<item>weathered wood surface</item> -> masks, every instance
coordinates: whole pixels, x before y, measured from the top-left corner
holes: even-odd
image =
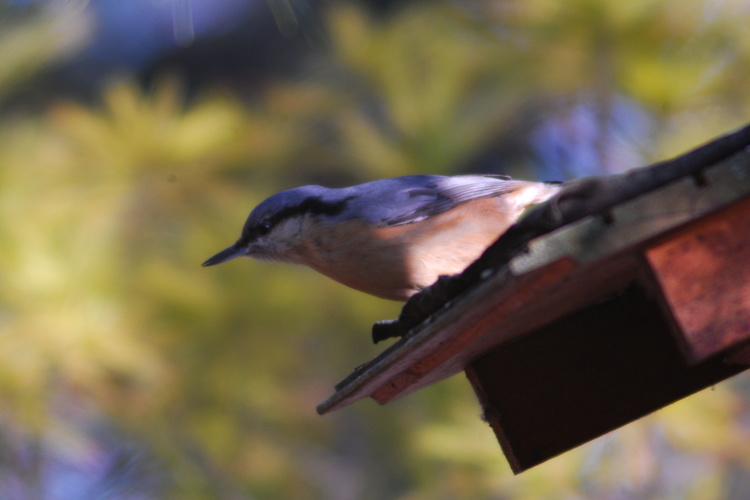
[[[648,249],[646,255],[657,281],[668,312],[675,322],[677,336],[687,355],[692,361],[697,362],[713,356],[750,338],[750,197],[728,209],[700,221],[663,242]]]
[[[492,428],[514,472],[518,473],[744,370],[747,366],[726,364],[718,357],[694,366],[685,361],[658,303],[640,285],[633,285],[619,295],[566,317],[476,360],[467,367],[466,372],[480,400],[485,418]]]

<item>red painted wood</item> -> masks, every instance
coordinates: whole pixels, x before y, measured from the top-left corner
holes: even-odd
[[[639,286],[634,285],[623,293],[566,317],[485,355],[467,367],[467,374],[483,407],[484,419],[490,424],[514,472],[519,473],[691,394],[745,370],[747,366],[726,364],[719,356],[693,366],[687,363],[673,337],[660,305]]]
[[[484,299],[489,303],[496,304],[493,308],[454,335],[445,339],[425,355],[417,359],[412,360],[408,368],[389,380],[372,393],[372,397],[380,404],[384,404],[398,397],[402,392],[415,384],[432,371],[455,359],[482,336],[492,333],[492,326],[528,307],[549,289],[575,268],[575,263],[569,259],[560,259],[543,268],[519,278],[515,278],[515,283]]]
[[[678,336],[690,360],[700,361],[750,339],[750,197],[743,201],[699,221],[646,251],[646,258],[659,284],[665,302],[674,320]]]

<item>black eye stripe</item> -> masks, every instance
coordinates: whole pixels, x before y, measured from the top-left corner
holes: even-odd
[[[307,214],[316,215],[335,216],[341,214],[352,197],[348,197],[336,202],[326,202],[317,197],[306,198],[302,203],[295,206],[288,207],[276,213],[269,219],[274,226],[281,221],[290,217]]]
[[[273,214],[257,223],[250,226],[246,223],[239,241],[242,244],[249,242],[258,236],[262,236],[268,234],[273,228],[288,218],[304,214],[332,216],[340,215],[344,210],[352,197],[345,198],[336,202],[326,202],[317,197],[312,197],[306,199],[297,205],[287,207]]]

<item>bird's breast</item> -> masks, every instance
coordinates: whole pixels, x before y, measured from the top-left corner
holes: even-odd
[[[439,276],[459,273],[480,256],[485,249],[516,220],[519,214],[508,210],[507,205],[496,198],[485,198],[462,204],[451,210],[417,222],[395,226],[375,227],[357,219],[336,223],[318,222],[307,229],[306,245],[300,250],[300,262],[345,285],[386,299],[403,300],[435,282]]]

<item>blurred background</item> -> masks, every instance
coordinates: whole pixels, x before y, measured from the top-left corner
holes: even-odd
[[[304,268],[244,261],[204,270],[199,263],[234,241],[249,210],[273,192],[311,182],[339,186],[412,173],[493,172],[524,179],[556,180],[623,171],[684,152],[750,120],[750,3],[745,0],[435,0],[429,1],[205,0],[0,0],[0,481],[1,499],[334,499],[742,499],[750,497],[750,382],[742,375],[515,477],[511,473],[466,381],[461,375],[382,408],[368,400],[321,418],[314,409],[353,368],[383,350],[368,338],[372,322],[397,316],[400,305],[353,292]]]

